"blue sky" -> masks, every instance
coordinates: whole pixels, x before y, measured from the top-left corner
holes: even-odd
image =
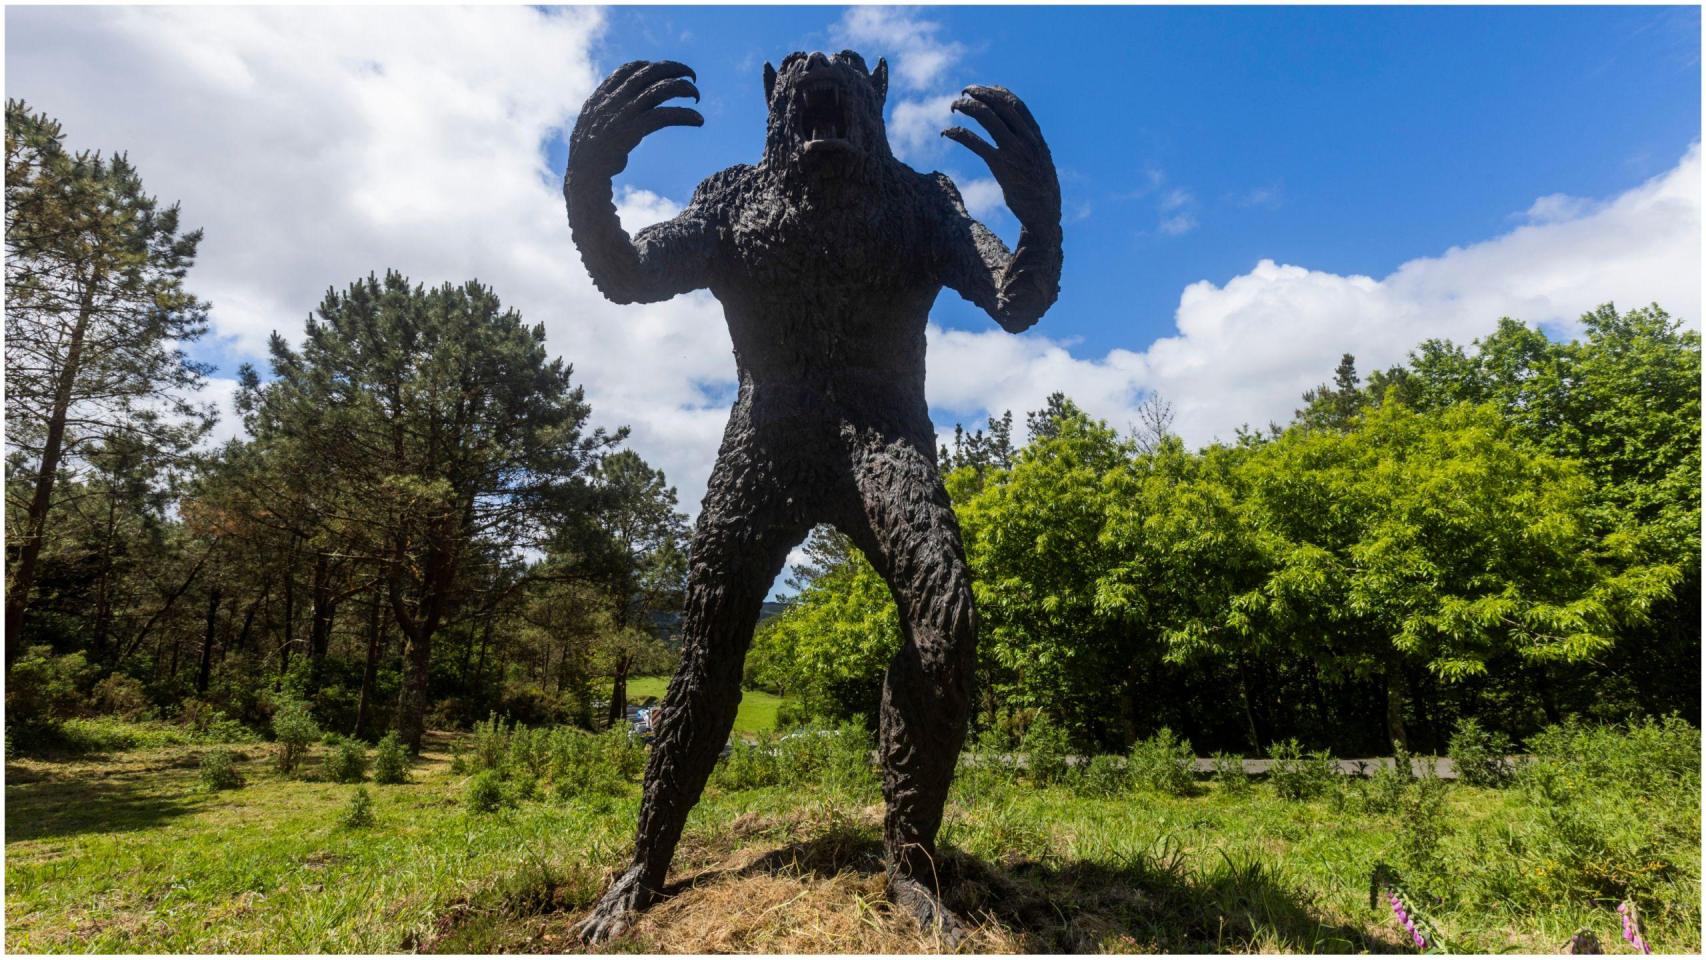
[[[939,431],[1004,410],[1035,410],[1056,389],[1120,428],[1151,393],[1175,405],[1178,432],[1195,445],[1291,415],[1303,390],[1326,379],[1344,351],[1365,370],[1398,362],[1425,337],[1470,341],[1508,314],[1566,336],[1581,313],[1609,300],[1626,307],[1657,301],[1698,329],[1701,297],[1699,8],[1068,8],[23,7],[6,11],[6,91],[61,120],[73,147],[128,151],[148,187],[206,232],[190,285],[212,305],[213,332],[194,349],[220,366],[205,394],[226,407],[225,434],[239,432],[229,407],[236,363],[263,360],[270,331],[294,338],[327,289],[391,267],[429,285],[478,278],[547,332],[549,345],[572,363],[600,424],[631,426],[631,446],[679,485],[683,509],[696,512],[727,415],[735,368],[719,305],[704,292],[649,306],[614,306],[593,290],[569,238],[560,192],[564,134],[596,83],[626,59],[680,59],[698,69],[706,127],[664,130],[641,145],[619,183],[618,208],[630,230],[674,214],[703,176],[758,156],[763,128],[761,65],[797,49],[850,47],[892,62],[889,135],[903,160],[953,174],[973,211],[1010,239],[1017,231],[988,175],[969,152],[937,137],[954,94],[967,83],[1002,83],[1026,98],[1049,138],[1064,187],[1066,262],[1060,302],[1030,333],[1011,337],[949,293],[933,310],[927,392]]]
[[[1094,354],[1119,346],[1138,348],[1171,331],[1181,289],[1201,278],[1222,282],[1266,257],[1341,274],[1385,275],[1407,260],[1502,233],[1542,194],[1610,197],[1670,168],[1699,137],[1699,8],[954,8],[915,10],[914,19],[939,24],[934,39],[964,48],[929,90],[951,91],[971,82],[1004,84],[1022,95],[1043,124],[1059,167],[1069,217],[1063,296],[1043,329]],[[755,158],[764,124],[758,65],[795,49],[840,49],[839,9],[764,8],[629,8],[612,11],[598,57],[611,66],[630,59],[680,59],[698,70],[707,124],[702,130],[667,130],[640,147],[624,180],[681,199],[712,169]],[[946,142],[922,163],[961,175],[982,176],[974,157]],[[934,316],[947,326],[984,330],[989,322],[949,293]],[[1168,197],[1189,219],[1160,230]],[[1010,240],[1016,227],[1003,211],[990,218]],[[560,173],[565,151],[551,142],[552,167]]]

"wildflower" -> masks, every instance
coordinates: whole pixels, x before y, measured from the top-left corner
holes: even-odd
[[[1650,954],[1652,950],[1641,934],[1637,912],[1630,902],[1625,901],[1618,906],[1617,911],[1621,916],[1624,939],[1629,942],[1640,952],[1644,954]]]

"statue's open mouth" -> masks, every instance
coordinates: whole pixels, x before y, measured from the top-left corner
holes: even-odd
[[[819,80],[803,83],[800,90],[799,121],[804,134],[804,151],[809,152],[824,150],[848,150],[851,146],[848,140],[848,124],[841,85],[835,80]]]

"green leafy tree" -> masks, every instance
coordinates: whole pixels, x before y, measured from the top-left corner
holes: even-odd
[[[211,424],[213,412],[189,399],[201,385],[207,368],[188,359],[182,348],[206,332],[206,306],[187,290],[184,281],[201,238],[200,231],[181,232],[177,205],[163,207],[144,191],[140,176],[124,157],[67,151],[60,124],[14,99],[6,107],[6,377],[7,515],[17,551],[7,576],[5,632],[8,664],[21,647],[58,482],[86,471],[86,455],[102,444],[165,461],[187,450]]]
[[[249,368],[241,373],[241,403],[251,435],[285,464],[317,464],[286,479],[292,500],[312,502],[317,524],[335,523],[377,573],[405,647],[396,725],[405,745],[418,750],[424,724],[433,639],[440,629],[480,602],[477,587],[502,580],[474,578],[472,571],[491,565],[493,556],[532,545],[543,549],[559,526],[588,508],[591,494],[587,474],[598,456],[620,437],[583,429],[591,411],[562,361],[547,358],[542,325],[530,327],[479,283],[422,288],[391,271],[328,294],[309,322],[300,349],[275,334],[271,344],[273,379],[265,383]]]

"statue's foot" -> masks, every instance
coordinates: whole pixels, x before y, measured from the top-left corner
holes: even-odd
[[[587,917],[576,927],[576,934],[585,944],[597,944],[624,933],[637,915],[655,902],[659,897],[643,879],[640,866],[632,866],[616,880]]]
[[[939,935],[945,952],[954,952],[970,933],[970,925],[957,914],[946,906],[935,891],[916,879],[891,877],[888,884],[889,899],[896,906],[915,917],[924,933]]]

